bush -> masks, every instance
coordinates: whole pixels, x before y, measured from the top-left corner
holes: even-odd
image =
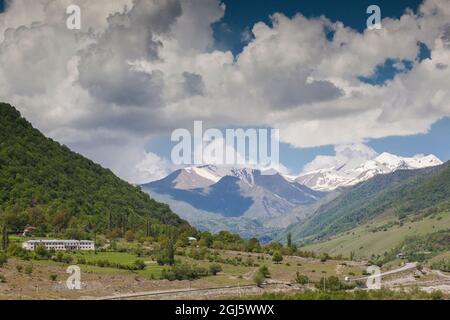
[[[6,279],[4,275],[0,274],[0,283],[6,283]]]
[[[126,241],[131,242],[135,240],[135,236],[133,232],[130,230],[129,230],[125,232],[124,237]]]
[[[23,268],[23,266],[21,265],[17,265],[16,268],[17,272],[20,273],[22,272]]]
[[[276,263],[280,263],[283,259],[283,257],[279,251],[275,251],[272,258],[272,261]]]
[[[87,263],[85,258],[83,257],[78,257],[77,260],[77,264],[85,264]]]
[[[28,275],[32,274],[33,270],[33,266],[31,265],[27,265],[24,270],[25,274],[29,274]]]
[[[20,258],[24,260],[29,260],[30,256],[30,252],[24,249],[18,245],[14,243],[9,245],[7,252],[8,255],[11,256]]]
[[[254,283],[258,286],[260,286],[264,283],[265,279],[265,278],[262,272],[258,271],[254,274],[253,279]]]
[[[431,299],[434,300],[442,300],[444,297],[444,293],[443,295],[442,291],[438,290],[436,291],[431,292]]]
[[[146,266],[145,262],[142,260],[139,259],[135,261],[134,266],[135,266],[137,270],[144,270]]]
[[[265,265],[264,265],[260,267],[258,271],[265,277],[263,278],[269,278],[271,275],[269,270],[267,266]]]
[[[50,277],[51,282],[52,281],[56,281],[57,277],[57,275],[55,274],[51,274]]]
[[[164,269],[161,276],[163,279],[167,279],[171,281],[178,280],[193,280],[208,275],[208,271],[203,268],[195,266],[191,266],[187,264],[181,264],[179,265],[175,265],[168,270]]]
[[[222,271],[222,268],[220,264],[214,263],[210,265],[209,268],[210,273],[215,276],[218,273]]]
[[[7,255],[4,253],[0,253],[0,267],[1,267],[5,264],[7,263],[8,259],[7,260]]]
[[[310,282],[309,278],[305,275],[301,275],[298,271],[296,274],[295,282],[302,285],[308,284]]]
[[[44,245],[40,244],[35,248],[34,253],[35,259],[41,260],[45,260],[50,258],[50,254],[49,252]]]
[[[334,276],[331,276],[327,278],[326,277],[322,277],[319,282],[319,283],[316,284],[316,288],[321,290],[330,291],[337,291],[342,290],[353,289],[355,286],[355,284],[349,284],[341,282],[338,277]]]

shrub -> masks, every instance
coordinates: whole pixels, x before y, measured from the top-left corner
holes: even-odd
[[[135,236],[133,232],[130,230],[129,230],[125,232],[124,237],[126,241],[131,242],[135,240]]]
[[[29,252],[18,245],[14,243],[8,246],[7,254],[10,256],[16,257],[20,258],[24,260],[29,260],[30,256]]]
[[[0,283],[5,283],[6,281],[6,279],[4,275],[0,274]]]
[[[222,271],[222,268],[220,264],[214,263],[209,266],[209,272],[213,275],[218,275],[216,274]]]
[[[296,273],[295,282],[302,285],[308,284],[310,282],[309,278],[305,275],[302,275],[298,272]]]
[[[22,272],[23,268],[23,266],[21,265],[17,265],[16,268],[17,272],[20,273]]]
[[[319,283],[316,284],[316,288],[321,290],[334,291],[353,289],[355,286],[355,284],[349,284],[341,282],[338,277],[334,276],[329,276],[331,277],[322,277],[319,282]]]
[[[33,270],[33,266],[31,265],[27,265],[24,270],[25,274],[29,274],[28,275],[32,274]]]
[[[36,259],[40,259],[44,260],[49,258],[50,257],[50,253],[49,252],[44,245],[41,244],[37,246],[34,251],[35,257]]]
[[[57,275],[55,274],[51,274],[50,277],[51,282],[52,281],[56,281],[57,277]]]
[[[162,278],[167,279],[171,281],[178,280],[192,280],[197,279],[203,276],[207,276],[209,272],[205,269],[200,267],[195,266],[191,266],[187,264],[181,264],[179,265],[175,265],[167,270],[165,268],[162,272]]]
[[[260,286],[264,283],[265,279],[265,278],[262,272],[258,271],[254,274],[253,279],[254,283],[258,286]]]
[[[276,263],[280,263],[283,259],[283,257],[279,251],[275,251],[272,258],[272,261]]]
[[[6,264],[8,260],[7,257],[5,253],[0,253],[0,267],[1,267],[5,264]]]
[[[85,258],[83,257],[78,257],[77,260],[77,264],[85,264],[87,263]]]
[[[431,294],[431,299],[434,300],[442,300],[444,297],[444,293],[443,295],[442,291],[438,290],[437,291],[433,291]]]
[[[269,278],[271,275],[269,270],[267,266],[265,265],[264,265],[260,267],[258,271],[265,277],[263,278]]]
[[[134,266],[135,266],[137,270],[144,270],[146,266],[145,262],[142,260],[139,259],[135,261]]]

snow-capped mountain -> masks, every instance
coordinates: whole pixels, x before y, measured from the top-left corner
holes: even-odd
[[[332,163],[335,166],[307,172],[299,176],[284,176],[279,173],[265,175],[259,170],[247,168],[209,165],[179,169],[162,179],[141,186],[143,190],[159,201],[169,204],[174,211],[200,229],[212,231],[228,230],[249,237],[263,237],[273,232],[284,228],[303,219],[314,212],[319,206],[326,203],[338,195],[340,191],[330,192],[341,187],[348,187],[370,179],[376,175],[389,173],[402,169],[416,169],[443,164],[438,158],[432,155],[407,158],[387,153],[380,154],[367,152],[355,157],[348,157]]]
[[[373,159],[368,160],[358,165],[354,165],[342,164],[342,166],[323,169],[304,173],[295,179],[298,183],[305,185],[314,190],[327,191],[335,190],[340,187],[345,187],[352,186],[369,179],[379,174],[387,174],[401,169],[406,170],[416,169],[440,165],[444,163],[434,155],[429,155],[425,156],[419,155],[412,157],[401,157],[386,152],[377,156]]]
[[[251,185],[255,183],[255,174],[262,172],[255,169],[226,166],[204,165],[203,166],[193,167],[187,167],[174,172],[165,178],[159,181],[159,183],[163,183],[168,186],[178,189],[188,190],[208,187],[216,183],[225,176],[235,177],[244,182]]]
[[[235,232],[241,232],[238,225],[258,225],[258,230],[247,230],[245,234],[263,234],[273,229],[282,228],[296,221],[295,215],[290,218],[284,217],[287,213],[299,206],[315,203],[325,195],[325,193],[313,190],[295,181],[289,181],[279,173],[268,175],[262,174],[261,170],[245,168],[219,167],[209,165],[198,167],[191,167],[178,170],[163,179],[142,185],[142,189],[156,199],[170,205],[180,216],[199,228],[203,228],[207,225],[209,230],[214,230],[219,225]]]

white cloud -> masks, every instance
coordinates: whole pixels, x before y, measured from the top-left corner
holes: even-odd
[[[324,17],[309,19],[299,14],[291,18],[278,14],[273,14],[271,26],[261,22],[251,27],[251,37],[239,56],[215,49],[211,25],[222,18],[226,9],[218,0],[172,0],[168,1],[146,0],[95,1],[85,0],[14,0],[5,13],[0,14],[0,96],[18,107],[25,116],[44,132],[109,167],[126,179],[135,179],[136,164],[154,161],[153,155],[143,162],[144,144],[155,134],[167,133],[178,127],[191,128],[193,120],[203,120],[208,127],[245,126],[272,126],[281,129],[280,140],[297,147],[360,143],[372,138],[426,132],[435,121],[450,114],[450,94],[448,86],[450,75],[450,7],[447,0],[426,0],[417,15],[408,11],[399,19],[383,19],[381,30],[368,30],[361,34],[346,27],[340,22],[333,23]],[[359,81],[358,76],[369,76],[387,59],[414,61],[411,71],[401,73],[381,86],[373,86]],[[74,2],[82,8],[83,30],[74,32],[65,28],[65,8]],[[431,59],[416,61],[419,40],[431,49]],[[158,174],[159,170],[149,169],[143,172]],[[335,33],[331,42],[327,37],[327,32]]]
[[[347,145],[340,145],[335,147],[335,156],[325,156],[321,155],[317,156],[309,163],[305,165],[303,169],[303,173],[314,171],[322,169],[329,169],[333,168],[336,169],[345,166],[346,169],[352,169],[357,167],[364,163],[368,160],[372,160],[378,155],[376,151],[364,144],[351,144]]]
[[[133,181],[140,184],[145,183],[163,178],[176,169],[178,168],[173,165],[171,161],[160,157],[153,153],[149,152],[145,153],[144,157],[136,166],[136,170],[135,177]]]

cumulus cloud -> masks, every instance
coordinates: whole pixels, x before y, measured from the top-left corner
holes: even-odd
[[[318,170],[325,169],[339,168],[345,165],[346,169],[350,169],[355,168],[362,164],[368,160],[372,160],[378,155],[376,151],[364,144],[351,144],[347,145],[340,145],[335,147],[335,156],[325,156],[321,155],[317,156],[309,163],[304,166],[303,171],[304,173]]]
[[[133,181],[140,184],[147,183],[151,181],[162,179],[177,168],[172,162],[166,159],[162,158],[155,154],[151,152],[145,153],[143,158],[136,166],[136,170],[134,179],[132,178]]]
[[[234,57],[231,52],[214,49],[212,24],[220,21],[227,8],[218,0],[116,0],[14,0],[0,16],[0,97],[16,105],[40,130],[109,167],[128,180],[140,180],[135,170],[154,175],[162,171],[141,169],[161,161],[161,168],[168,168],[164,161],[144,154],[144,144],[156,134],[166,134],[179,127],[190,128],[193,120],[203,120],[208,127],[269,126],[280,128],[280,140],[296,147],[362,143],[367,139],[426,132],[435,121],[450,114],[450,95],[448,87],[450,76],[450,7],[447,0],[425,0],[417,14],[406,11],[400,19],[383,19],[381,30],[368,30],[360,33],[325,17],[307,18],[299,14],[289,18],[281,14],[273,14],[271,24],[259,22],[247,29],[243,51]],[[390,58],[400,71],[393,79],[377,86],[362,82],[360,77],[370,77]],[[78,32],[65,28],[65,9],[70,3],[81,6],[83,29]],[[419,43],[425,43],[431,52],[431,58],[418,61]],[[412,70],[402,70],[401,61],[410,61]],[[334,161],[326,158],[315,163]]]

